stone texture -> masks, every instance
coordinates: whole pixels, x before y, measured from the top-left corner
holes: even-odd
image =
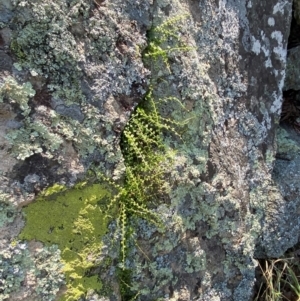
[[[286,76],[285,80],[284,89],[286,91],[291,89],[296,90],[300,90],[300,46],[288,50],[287,64],[286,69]]]
[[[299,181],[300,177],[299,173],[300,155],[300,140],[299,133],[289,125],[285,124],[278,129],[277,136],[278,151],[274,167],[273,174],[274,185],[271,193],[273,201],[269,206],[265,213],[266,215],[265,219],[263,244],[261,244],[261,248],[257,248],[256,253],[258,257],[266,257],[273,258],[280,257],[285,251],[298,243],[299,239],[299,229],[300,225],[299,212],[300,208],[299,197]]]
[[[96,164],[104,174],[120,181],[125,170],[119,143],[121,133],[131,114],[151,84],[155,99],[179,98],[181,106],[177,101],[168,101],[160,113],[185,126],[180,139],[176,139],[172,133],[165,133],[165,144],[176,150],[174,167],[166,177],[172,187],[167,199],[160,202],[154,209],[163,220],[166,229],[162,234],[152,225],[140,219],[136,231],[136,244],[132,246],[126,266],[132,273],[131,290],[137,294],[137,300],[204,300],[251,300],[256,268],[255,256],[280,255],[295,239],[288,244],[278,243],[285,234],[274,230],[273,224],[280,219],[284,225],[289,221],[283,217],[285,207],[280,191],[284,191],[284,183],[277,189],[271,175],[276,151],[275,130],[279,120],[285,71],[287,41],[292,10],[292,0],[241,1],[163,0],[63,1],[6,1],[0,6],[1,42],[11,41],[0,53],[7,63],[0,70],[1,105],[9,107],[8,113],[0,119],[1,158],[7,162],[1,169],[1,202],[21,207],[31,202],[41,190],[56,183],[70,186],[84,178],[91,164]],[[141,58],[147,43],[147,31],[163,24],[167,20],[173,20],[173,33],[186,43],[186,49],[168,52],[168,61],[158,66],[148,64]],[[2,240],[0,249],[5,252],[16,238],[17,233]],[[23,296],[24,288],[19,287],[18,274],[14,282],[15,298]],[[24,264],[21,259],[19,264],[21,271],[35,268],[35,262]],[[169,50],[175,45],[171,35],[162,46]],[[118,287],[113,287],[114,292],[108,296],[109,301],[119,299]],[[17,221],[3,217],[4,226],[15,227]],[[25,290],[30,290],[40,298],[44,297],[36,287],[28,285]],[[94,300],[103,300],[100,293],[92,292]],[[105,242],[112,245],[112,234],[108,232]],[[58,289],[56,282],[53,291],[49,292],[51,299]],[[26,252],[33,253],[26,244],[22,245]],[[49,267],[48,273],[55,276],[57,272]],[[283,211],[277,211],[273,204],[279,204]],[[112,261],[107,250],[105,257]]]
[[[300,2],[299,0],[295,0],[293,1],[294,5],[294,16],[298,24],[300,25]]]

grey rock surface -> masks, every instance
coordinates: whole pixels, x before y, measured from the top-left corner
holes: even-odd
[[[284,90],[286,91],[291,89],[296,90],[300,90],[300,46],[292,48],[288,52],[287,61],[286,72],[286,76],[284,86]]]
[[[165,133],[164,142],[167,147],[174,150],[174,163],[166,177],[171,188],[166,199],[160,200],[153,209],[161,218],[166,229],[162,232],[143,220],[139,220],[134,233],[136,243],[131,246],[126,266],[131,272],[130,288],[137,300],[204,301],[251,301],[255,279],[256,257],[279,256],[296,241],[297,223],[288,237],[276,227],[276,223],[288,226],[289,220],[284,215],[285,211],[297,208],[298,198],[290,200],[299,187],[296,181],[291,191],[286,193],[288,183],[281,180],[277,161],[274,180],[272,174],[276,151],[275,136],[282,104],[282,91],[285,75],[287,42],[292,11],[292,0],[213,1],[192,0],[182,1],[173,0],[51,1],[30,1],[6,0],[0,7],[1,43],[0,58],[6,62],[0,69],[0,161],[0,202],[13,208],[12,216],[5,205],[0,220],[3,229],[11,229],[10,233],[3,231],[0,246],[0,255],[11,249],[20,255],[16,262],[19,273],[11,281],[13,290],[6,293],[12,298],[25,300],[30,294],[39,301],[46,295],[36,283],[42,282],[42,276],[32,276],[33,285],[27,282],[20,283],[36,269],[38,260],[44,261],[47,274],[44,280],[56,278],[47,294],[47,300],[52,300],[65,282],[49,264],[52,257],[58,262],[59,252],[55,249],[40,247],[53,255],[36,257],[28,244],[12,245],[24,223],[21,216],[21,207],[31,203],[44,188],[57,184],[71,187],[86,176],[90,166],[96,164],[106,176],[121,182],[125,168],[120,145],[120,136],[133,111],[152,84],[154,98],[161,102],[168,100],[159,113],[164,117],[174,119],[175,124],[184,124],[180,139],[175,137],[174,132]],[[166,21],[171,23],[168,36],[159,47],[168,54],[167,60],[158,60],[160,64],[151,64],[142,58],[149,41],[149,29],[162,28]],[[120,287],[113,285],[103,297],[99,291],[89,292],[91,300],[120,300]],[[288,166],[285,176],[287,181],[300,162],[296,160]],[[116,273],[119,263],[113,262],[108,274]],[[113,239],[109,232],[104,240],[108,249]],[[176,50],[177,36],[187,46]],[[4,269],[9,269],[9,260],[3,260]],[[24,260],[28,253],[33,258],[29,263]],[[114,261],[106,249],[105,258]],[[290,198],[286,204],[283,196]]]
[[[277,238],[278,242],[274,245],[274,249],[269,251],[268,254],[271,257],[277,257],[282,255],[285,250],[292,247],[298,243],[299,239],[300,220],[299,217],[300,206],[299,193],[299,181],[300,177],[299,170],[300,158],[298,154],[293,160],[277,160],[274,169],[274,178],[281,195],[284,198],[277,198],[274,203],[274,209],[273,213],[274,215],[272,223],[273,228],[270,227],[269,234],[273,240]]]
[[[261,247],[256,250],[258,257],[263,257],[274,258],[282,256],[285,251],[298,243],[299,239],[299,229],[300,225],[299,212],[300,208],[299,197],[299,184],[300,176],[299,172],[300,156],[300,140],[299,133],[290,126],[284,125],[278,128],[277,137],[278,151],[273,172],[273,178],[274,182],[272,194],[273,201],[269,205],[264,222],[265,222],[263,234],[264,235]]]
[[[300,1],[298,0],[294,0],[294,16],[297,21],[297,22],[300,26]]]

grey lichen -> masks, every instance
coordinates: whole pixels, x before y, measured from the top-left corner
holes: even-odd
[[[43,152],[42,147],[46,147],[50,153],[58,149],[64,140],[55,133],[51,133],[47,127],[39,119],[32,123],[32,118],[28,116],[31,112],[31,108],[28,104],[29,99],[33,97],[35,93],[30,82],[26,82],[20,85],[13,77],[7,77],[0,87],[0,102],[7,102],[12,106],[17,103],[18,109],[24,117],[21,123],[22,127],[9,130],[6,137],[11,146],[11,151],[17,158],[22,160],[34,154]]]
[[[80,55],[76,48],[77,43],[74,36],[68,29],[82,12],[86,14],[88,11],[87,5],[82,1],[76,1],[70,11],[66,2],[56,1],[51,1],[51,3],[40,3],[37,1],[25,2],[27,1],[14,1],[15,8],[18,12],[15,16],[17,30],[10,46],[17,56],[22,67],[28,69],[34,75],[42,75],[51,78],[52,84],[52,89],[60,96],[66,98],[70,101],[79,100],[83,98],[80,87],[80,71],[77,65]]]
[[[16,77],[21,80],[27,76],[35,86],[34,109],[28,117],[29,110],[27,106],[26,117],[22,122],[22,128],[11,130],[7,136],[12,146],[12,154],[19,159],[23,160],[34,154],[40,153],[49,158],[57,157],[57,154],[66,152],[65,146],[69,141],[74,145],[79,157],[87,162],[97,157],[99,161],[115,166],[114,176],[118,178],[123,172],[123,165],[118,143],[119,133],[129,116],[124,114],[124,110],[129,112],[134,109],[135,103],[145,92],[144,85],[149,72],[144,67],[141,60],[141,51],[145,44],[145,39],[142,35],[133,33],[139,30],[139,25],[119,14],[118,10],[121,5],[125,10],[129,3],[112,3],[100,10],[96,2],[88,2],[80,0],[71,2],[57,0],[49,2],[32,1],[28,2],[16,0],[12,2],[15,11],[14,23],[7,23],[13,29],[10,47],[17,59],[14,65]],[[105,172],[110,168],[102,166]]]
[[[1,83],[0,84],[0,102],[2,102],[7,99],[10,104],[17,104],[19,108],[22,112],[22,115],[27,116],[30,112],[30,108],[28,104],[29,99],[35,95],[35,91],[32,86],[30,82],[26,82],[21,84],[16,81],[12,76],[9,76],[5,78],[5,80]]]
[[[63,266],[61,262],[60,251],[57,246],[54,245],[49,247],[39,249],[34,255],[36,281],[36,285],[35,289],[37,296],[43,300],[55,300],[59,290],[65,283],[64,275],[62,271]]]
[[[14,220],[16,214],[16,210],[11,204],[9,201],[9,195],[0,190],[0,228],[10,223]]]
[[[11,237],[9,241],[7,238],[10,234],[6,232],[12,232],[9,227],[19,228],[20,226],[16,224],[18,214],[18,210],[9,202],[10,196],[2,191],[0,193],[0,225],[1,229],[0,236],[0,301],[9,300],[15,300],[31,296],[31,300],[54,300],[57,293],[64,283],[64,277],[61,271],[62,267],[60,259],[60,252],[56,246],[52,246],[48,248],[43,248],[39,245],[34,247],[16,240]]]
[[[294,140],[292,136],[290,130],[290,134],[285,128],[279,127],[277,129],[277,145],[278,149],[277,150],[279,155],[282,156],[290,156],[288,157],[294,156],[294,155],[299,153],[300,149],[300,147],[299,143]]]
[[[132,273],[132,290],[136,292],[138,300],[188,300],[194,298],[198,300],[227,300],[244,297],[248,300],[253,282],[255,263],[252,259],[263,228],[264,209],[280,194],[272,194],[270,174],[275,150],[271,130],[280,109],[285,57],[285,35],[277,25],[288,19],[290,6],[278,4],[267,10],[266,2],[250,1],[208,1],[193,1],[181,2],[176,0],[138,1],[82,1],[20,1],[13,2],[15,14],[14,22],[5,21],[13,32],[11,47],[18,61],[15,65],[14,75],[21,90],[25,90],[22,84],[30,78],[38,95],[33,100],[35,109],[24,115],[20,127],[12,129],[8,134],[14,155],[23,160],[36,152],[63,160],[66,143],[72,144],[86,165],[93,160],[99,163],[101,169],[119,179],[124,171],[118,138],[131,113],[145,91],[149,73],[142,63],[141,54],[146,45],[145,29],[150,29],[150,19],[154,26],[160,26],[167,17],[178,20],[171,32],[177,36],[170,36],[159,46],[167,58],[159,68],[148,65],[152,75],[151,84],[155,86],[154,98],[161,102],[171,98],[180,100],[167,102],[160,110],[161,117],[172,118],[182,126],[178,134],[165,133],[164,145],[176,149],[174,169],[166,175],[172,187],[168,197],[153,210],[161,217],[167,231],[159,234],[155,227],[138,220],[136,227],[139,235],[125,265]],[[187,44],[189,52],[169,51],[179,38]],[[271,32],[261,30],[262,22],[268,15],[273,18]],[[263,89],[259,89],[258,78],[270,83]],[[17,109],[22,112],[28,112],[26,105],[20,102]],[[177,19],[178,11],[192,16]],[[247,14],[250,7],[255,14]],[[267,242],[275,236],[271,233]],[[32,96],[27,94],[25,102]],[[254,69],[250,66],[261,66]]]
[[[0,300],[3,301],[9,299],[13,296],[21,296],[25,297],[32,293],[29,291],[34,287],[34,295],[31,295],[32,300],[55,300],[57,292],[64,283],[64,279],[61,272],[60,252],[55,245],[49,248],[42,248],[37,250],[34,255],[29,252],[27,244],[16,242],[12,242],[7,248],[0,250]],[[28,283],[24,286],[24,282]]]
[[[0,251],[0,261],[1,267],[0,288],[2,292],[0,296],[0,301],[5,300],[9,298],[11,292],[15,291],[21,287],[21,283],[25,280],[24,270],[22,270],[30,265],[30,260],[28,256],[28,251],[26,252],[26,248],[24,244],[17,244],[14,246],[9,246],[9,248]]]
[[[150,66],[157,99],[163,99],[167,96],[177,97],[184,106],[180,108],[171,102],[160,112],[166,116],[172,115],[177,122],[188,120],[182,132],[182,141],[166,134],[165,143],[176,149],[174,168],[169,178],[173,186],[166,203],[159,205],[156,210],[162,216],[163,222],[169,231],[160,235],[141,223],[138,232],[146,235],[147,239],[140,238],[133,261],[129,267],[138,267],[134,276],[133,286],[140,294],[137,300],[149,300],[162,297],[164,291],[166,300],[188,300],[194,298],[198,300],[238,300],[243,294],[247,301],[251,296],[250,288],[254,282],[256,262],[252,259],[261,234],[264,230],[263,225],[264,216],[268,202],[272,202],[272,181],[270,173],[274,161],[275,147],[270,131],[274,125],[270,112],[278,114],[280,107],[280,95],[283,81],[281,65],[277,77],[263,69],[274,82],[263,108],[263,96],[257,91],[253,92],[245,79],[244,69],[240,65],[242,60],[251,61],[252,57],[246,50],[239,52],[239,32],[241,27],[250,34],[246,12],[245,2],[220,2],[217,9],[213,2],[190,2],[186,5],[177,1],[157,1],[154,11],[153,26],[161,26],[167,15],[172,20],[178,11],[183,13],[190,12],[192,16],[178,22],[178,35],[194,48],[189,52],[169,52],[168,65],[161,68]],[[283,50],[283,38],[281,33],[277,32],[270,37],[282,37],[281,41],[275,41],[274,55],[270,55],[270,60],[285,63],[285,51],[279,52],[279,48]],[[176,38],[168,38],[161,47],[173,47]],[[274,14],[283,14],[284,10],[274,6]],[[151,298],[140,283],[151,289]],[[252,47],[254,55],[258,55],[258,50]],[[261,75],[253,74],[253,80]],[[201,284],[197,285],[196,276]],[[262,98],[255,99],[254,94]],[[266,148],[266,139],[270,139]],[[246,21],[242,26],[240,20]],[[189,288],[181,291],[184,286]],[[193,243],[197,237],[197,243]]]
[[[18,29],[15,34],[11,47],[15,52],[19,59],[21,66],[36,74],[42,75],[51,79],[48,87],[52,90],[55,97],[60,98],[68,104],[85,102],[88,95],[83,93],[82,86],[97,91],[97,95],[93,96],[93,101],[99,101],[103,103],[110,93],[130,95],[132,83],[142,83],[141,72],[145,71],[139,61],[140,52],[132,45],[132,35],[129,31],[131,26],[130,21],[120,17],[115,10],[114,3],[110,4],[107,9],[98,10],[95,4],[80,0],[71,2],[54,0],[50,2],[41,3],[37,1],[14,1],[15,6],[18,13],[16,17]],[[142,45],[146,42],[137,35],[135,45]],[[96,85],[90,86],[94,80]],[[85,55],[88,54],[89,60]]]

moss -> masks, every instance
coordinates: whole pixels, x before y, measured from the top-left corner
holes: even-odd
[[[180,273],[190,274],[205,270],[210,264],[209,254],[199,247],[194,251],[183,250],[181,240],[186,234],[186,230],[196,230],[198,221],[203,221],[209,225],[207,235],[214,236],[218,234],[220,230],[221,203],[212,198],[210,188],[202,179],[207,176],[208,169],[207,164],[209,158],[208,147],[211,142],[211,131],[213,120],[219,118],[212,105],[218,95],[213,95],[213,90],[205,89],[206,85],[210,84],[208,73],[209,65],[201,63],[195,51],[184,51],[196,49],[187,47],[182,41],[189,41],[189,45],[193,45],[192,39],[189,35],[192,21],[188,18],[178,18],[174,15],[164,24],[158,25],[159,30],[153,29],[148,36],[152,44],[144,52],[145,63],[151,71],[151,83],[153,87],[153,98],[156,103],[161,118],[167,118],[176,121],[175,131],[180,137],[171,130],[164,130],[162,140],[165,147],[175,149],[173,159],[168,172],[164,179],[168,179],[171,188],[166,198],[160,197],[155,210],[162,220],[167,230],[161,236],[155,233],[155,227],[147,226],[143,222],[139,222],[137,232],[142,234],[140,247],[138,246],[130,266],[133,274],[131,285],[136,292],[141,292],[136,300],[153,300],[159,297],[170,287],[178,287],[181,280]],[[175,263],[180,271],[179,274],[170,263]],[[146,278],[148,282],[148,288],[143,287]],[[226,230],[232,227],[228,222]],[[147,257],[149,249],[152,258]],[[179,12],[174,9],[173,13]],[[156,14],[154,20],[157,20]]]
[[[107,232],[108,219],[105,211],[102,206],[110,195],[106,188],[102,185],[98,184],[93,184],[81,183],[72,189],[61,192],[65,188],[57,185],[46,190],[43,194],[39,196],[35,202],[23,209],[26,217],[26,225],[20,235],[21,239],[29,240],[36,239],[48,245],[57,244],[61,252],[61,256],[64,266],[63,270],[65,274],[68,289],[67,292],[60,300],[73,301],[77,300],[84,295],[90,290],[100,290],[102,286],[101,281],[92,272],[101,254],[102,243],[100,238]]]

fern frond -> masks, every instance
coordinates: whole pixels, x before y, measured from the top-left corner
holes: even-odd
[[[127,218],[127,214],[125,206],[122,202],[120,205],[120,211],[119,218],[120,222],[121,238],[120,240],[121,258],[122,267],[124,268],[125,267],[126,253],[126,230]]]

